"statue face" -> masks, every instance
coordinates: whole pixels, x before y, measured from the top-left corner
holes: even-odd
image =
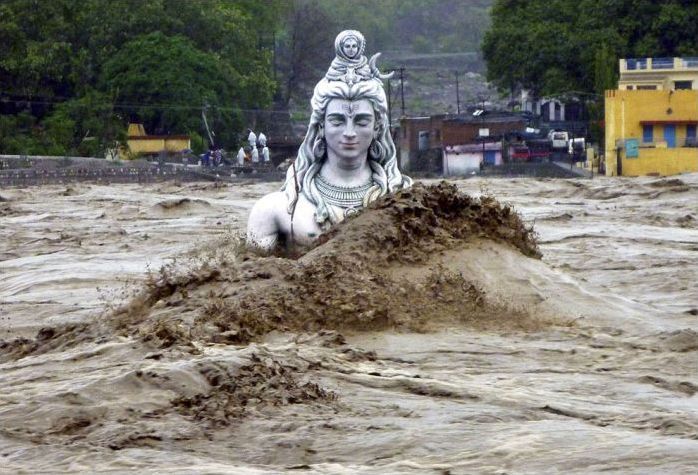
[[[348,37],[342,44],[342,51],[348,58],[353,59],[358,53],[359,48],[357,39],[352,37]]]
[[[367,157],[368,150],[374,136],[375,118],[373,108],[368,99],[352,101],[341,99],[333,99],[328,103],[324,123],[324,132],[327,148],[328,159],[335,160],[340,167],[349,168],[354,168],[363,164]]]

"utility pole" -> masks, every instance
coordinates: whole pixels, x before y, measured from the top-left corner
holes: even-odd
[[[389,124],[389,128],[392,134],[392,99],[391,80],[392,79],[388,78],[387,83],[388,114]]]
[[[400,82],[401,104],[401,114],[404,118],[405,114],[405,110],[404,93],[404,73],[405,69],[406,68],[403,67],[399,68],[400,74]]]
[[[456,89],[457,109],[457,113],[459,116],[461,112],[460,105],[459,84],[459,72],[457,69],[455,72],[456,85]]]
[[[208,109],[209,105],[205,103],[202,108],[202,117],[203,121],[208,137],[209,137],[210,145],[214,145],[213,135],[215,135],[210,131],[206,116],[206,110]]]

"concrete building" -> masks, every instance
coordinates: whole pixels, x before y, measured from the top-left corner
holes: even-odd
[[[567,120],[565,110],[566,104],[560,100],[555,98],[549,98],[545,97],[541,98],[537,98],[531,94],[529,90],[522,90],[520,100],[521,110],[529,112],[542,118],[546,122],[558,122]]]
[[[613,176],[670,175],[698,171],[698,150],[696,138],[696,128],[698,124],[698,58],[642,58],[642,59],[620,59],[620,77],[618,89],[605,92],[605,147],[606,175]]]
[[[427,117],[402,118],[397,142],[400,152],[400,167],[407,171],[425,171],[442,172],[445,176],[466,174],[479,167],[480,162],[486,165],[498,165],[502,163],[502,138],[507,135],[523,131],[526,126],[526,119],[519,115],[506,112],[482,111],[476,115],[469,114],[455,115],[438,115]]]
[[[574,92],[569,91],[562,98],[548,97],[538,97],[528,90],[522,90],[518,101],[512,103],[519,105],[522,112],[529,113],[532,120],[531,125],[542,129],[554,129],[567,131],[578,137],[588,135],[588,113],[585,109],[583,102]]]
[[[505,112],[485,112],[476,116],[474,115],[464,115],[453,117],[443,121],[442,130],[442,140],[443,146],[451,146],[467,144],[483,141],[500,141],[502,137],[510,133],[523,132],[526,127],[526,120],[522,116]],[[487,140],[488,136],[491,140]]]
[[[619,59],[620,76],[618,84],[618,90],[683,90],[698,89],[698,58],[655,58]]]
[[[399,150],[399,164],[401,169],[406,170],[424,170],[429,167],[419,161],[419,157],[429,150],[441,147],[443,120],[452,116],[445,114],[440,115],[417,117],[404,117],[400,119],[400,126],[396,143]]]
[[[502,150],[502,141],[497,142],[484,142],[480,144],[455,145],[445,146],[443,150],[443,176],[463,176],[480,170],[483,165],[500,165],[503,163]]]

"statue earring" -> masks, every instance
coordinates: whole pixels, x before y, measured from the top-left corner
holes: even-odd
[[[314,142],[312,148],[312,152],[314,157],[319,160],[325,156],[326,150],[326,143],[323,137],[318,137]]]
[[[381,158],[383,153],[384,148],[378,140],[374,139],[370,145],[369,148],[369,153],[371,157],[377,160]]]

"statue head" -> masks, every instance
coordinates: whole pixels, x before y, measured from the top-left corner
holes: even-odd
[[[364,54],[365,46],[365,40],[363,36],[359,31],[353,30],[344,30],[335,38],[335,52],[337,57],[349,61],[356,61]]]
[[[383,77],[374,64],[378,55],[374,55],[365,70],[357,76],[351,68],[346,74],[333,74],[333,66],[326,76],[317,83],[311,101],[312,112],[306,135],[300,147],[294,166],[290,167],[282,191],[287,195],[290,214],[298,198],[297,190],[301,193],[316,207],[315,214],[316,222],[322,226],[329,225],[329,215],[326,204],[322,196],[317,190],[314,180],[327,157],[327,146],[324,134],[324,123],[328,105],[334,98],[352,102],[366,100],[370,103],[374,116],[373,138],[368,149],[367,158],[372,171],[373,186],[365,196],[364,206],[383,195],[411,185],[411,179],[402,175],[398,169],[395,144],[390,133],[390,125],[388,121],[388,104],[382,81]],[[351,53],[354,46],[343,48],[356,40],[359,46],[356,58],[362,56],[365,42],[361,33],[351,30],[338,34],[335,44],[338,59],[346,57],[345,49]],[[348,61],[353,59],[347,55]]]

